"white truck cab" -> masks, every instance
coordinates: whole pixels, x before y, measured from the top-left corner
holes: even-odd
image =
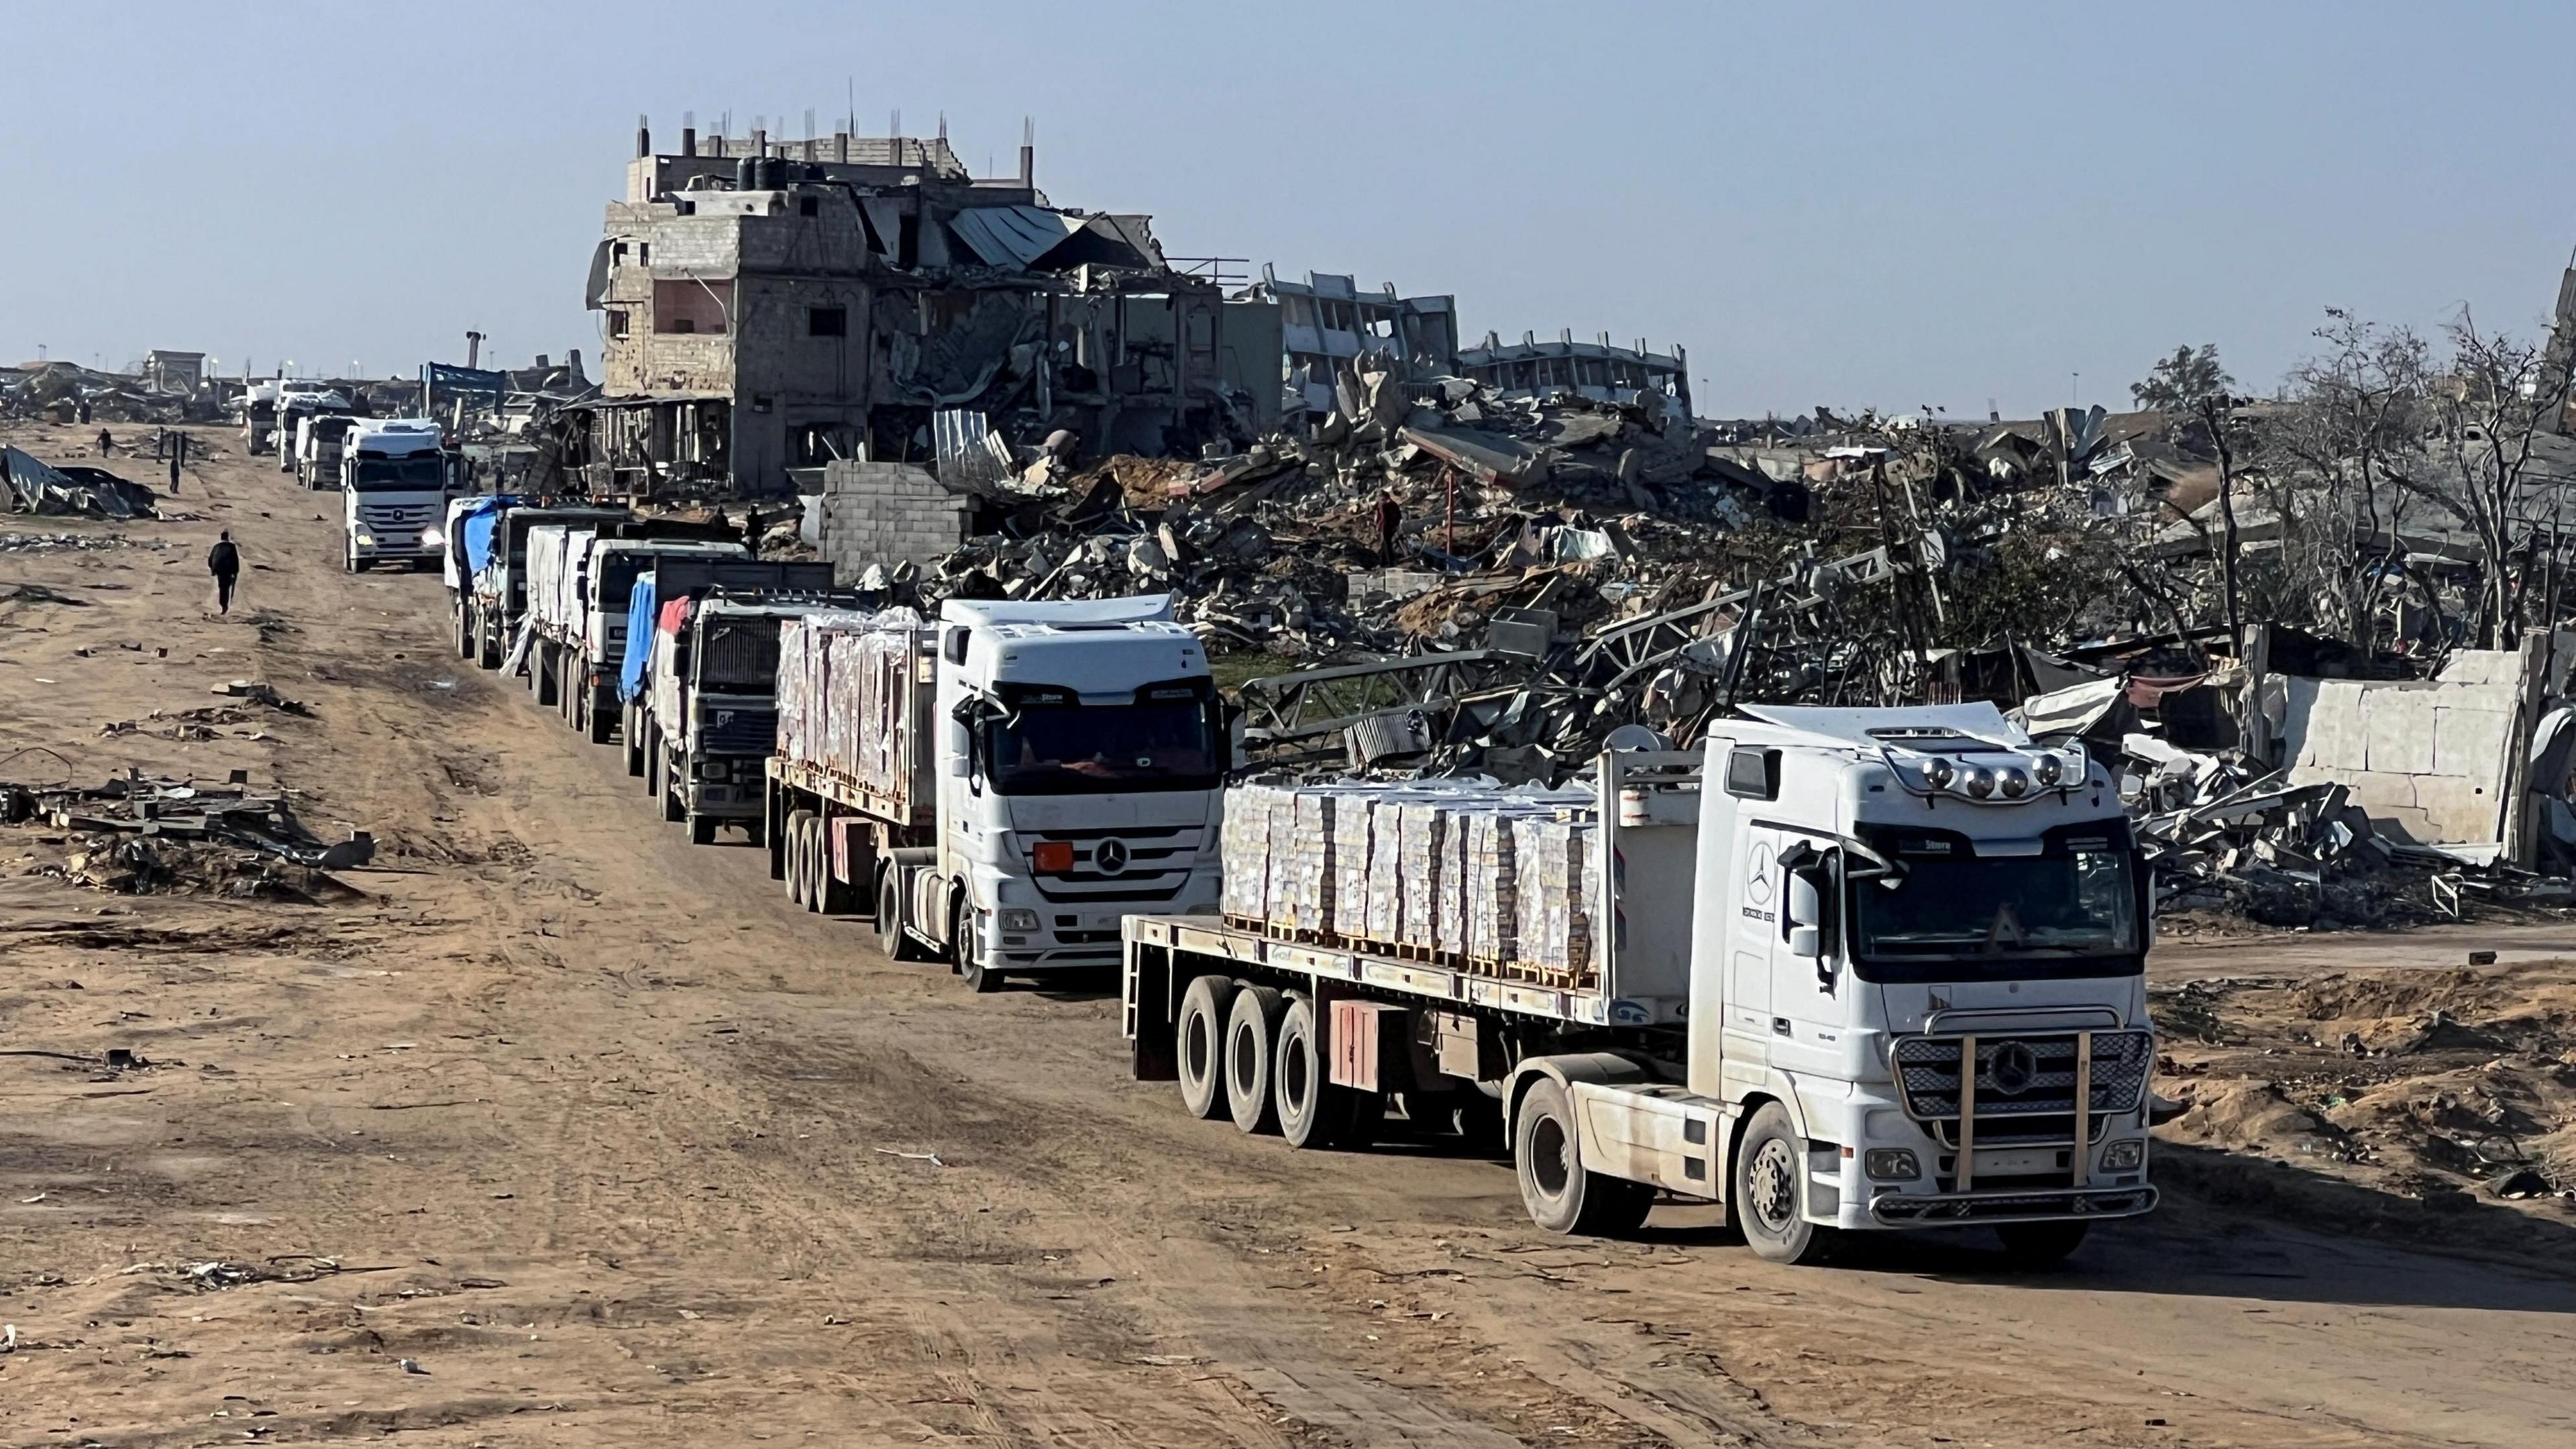
[[[441,429],[429,419],[361,419],[342,441],[341,486],[344,493],[344,565],[351,573],[371,568],[377,561],[398,561],[415,566],[437,562],[443,555],[442,523],[449,498],[458,491],[442,449]]]
[[[942,764],[937,805],[937,873],[952,883],[953,949],[969,977],[1115,966],[1119,958],[1121,917],[1135,911],[1214,911],[1218,898],[1226,728],[1201,643],[1172,618],[1168,595],[1086,602],[947,601],[941,610],[936,711]]]

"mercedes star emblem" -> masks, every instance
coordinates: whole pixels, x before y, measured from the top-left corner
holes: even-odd
[[[2026,1044],[2019,1042],[2006,1042],[1996,1049],[1990,1063],[1989,1073],[1995,1089],[2006,1096],[2017,1095],[2031,1088],[2040,1073],[2036,1053]]]
[[[1114,838],[1101,840],[1095,847],[1093,861],[1096,869],[1100,874],[1113,875],[1123,872],[1129,862],[1129,849],[1123,842]]]

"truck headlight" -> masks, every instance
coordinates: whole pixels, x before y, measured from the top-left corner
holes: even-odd
[[[1036,932],[1039,928],[1039,919],[1035,910],[1023,908],[1004,908],[997,913],[1000,929],[1007,932]]]
[[[1918,1159],[1912,1150],[1904,1148],[1879,1148],[1870,1150],[1865,1154],[1864,1165],[1866,1174],[1870,1179],[1882,1181],[1908,1181],[1918,1179],[1920,1175]]]
[[[434,525],[423,529],[419,536],[420,542],[425,546],[437,546],[443,543],[443,531]]]
[[[358,544],[363,547],[374,547],[377,541],[372,534],[362,531],[358,536]]]
[[[2145,1140],[2140,1138],[2126,1138],[2112,1141],[2104,1148],[2100,1167],[2105,1171],[2133,1171],[2142,1166],[2145,1154]]]

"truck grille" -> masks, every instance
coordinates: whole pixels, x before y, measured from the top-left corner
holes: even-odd
[[[778,719],[772,710],[730,708],[711,712],[700,724],[700,747],[705,753],[735,755],[768,755],[774,751]]]
[[[376,528],[391,530],[416,530],[430,524],[439,509],[437,504],[408,505],[362,503],[358,507],[358,521]]]
[[[1997,1033],[1993,1035],[1901,1037],[1892,1047],[1891,1062],[1908,1116],[1927,1125],[1945,1145],[1956,1146],[1960,1113],[1962,1044],[1975,1042],[1974,1140],[1978,1148],[2069,1143],[2073,1140],[2079,1037],[2091,1037],[2087,1141],[2097,1135],[2104,1117],[2135,1111],[2143,1099],[2153,1061],[2153,1037],[2144,1031],[2100,1031],[2088,1033]]]

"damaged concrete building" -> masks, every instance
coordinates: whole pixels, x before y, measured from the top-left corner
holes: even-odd
[[[1634,404],[1645,390],[1657,391],[1681,403],[1680,416],[1691,417],[1687,355],[1677,344],[1669,354],[1651,352],[1643,338],[1627,349],[1613,345],[1607,332],[1594,341],[1578,342],[1567,328],[1558,340],[1542,343],[1530,332],[1517,344],[1504,344],[1496,333],[1488,332],[1481,346],[1459,351],[1456,370],[1507,399],[1567,394],[1602,403]]]
[[[623,198],[611,203],[590,270],[587,304],[605,315],[602,393],[567,410],[570,464],[594,494],[775,496],[791,490],[791,474],[840,460],[919,461],[934,456],[933,413],[979,413],[1006,443],[1031,443],[1065,429],[1089,452],[1195,453],[1208,443],[1248,443],[1277,421],[1281,341],[1276,304],[1226,298],[1213,281],[1174,270],[1143,215],[1057,208],[1033,183],[1033,147],[1023,145],[1016,177],[975,178],[942,138],[832,136],[792,141],[684,133],[677,152],[657,153],[641,127]]]
[[[1454,296],[1399,297],[1391,282],[1375,293],[1359,291],[1352,275],[1307,273],[1303,282],[1281,280],[1267,263],[1262,278],[1239,294],[1245,299],[1278,303],[1283,337],[1285,405],[1317,421],[1336,406],[1336,371],[1353,367],[1364,352],[1383,355],[1394,364],[1400,381],[1413,382],[1456,372],[1459,337]]]

